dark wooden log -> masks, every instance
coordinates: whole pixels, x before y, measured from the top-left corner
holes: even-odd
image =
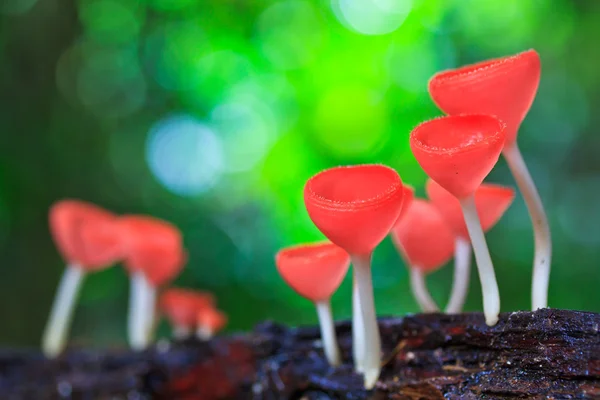
[[[39,353],[4,350],[0,352],[0,399],[55,399],[62,398],[85,399],[298,399],[315,400],[338,399],[540,399],[600,399],[600,314],[563,310],[546,309],[535,312],[504,313],[496,327],[487,327],[480,313],[453,315],[432,314],[380,319],[383,348],[383,370],[375,390],[368,392],[363,389],[361,376],[354,373],[351,363],[351,335],[349,322],[339,322],[337,331],[345,362],[340,368],[328,368],[323,356],[317,327],[288,328],[272,323],[261,324],[252,333],[219,338],[205,343],[190,341],[170,344],[160,343],[146,352],[72,350],[57,360],[46,360]]]

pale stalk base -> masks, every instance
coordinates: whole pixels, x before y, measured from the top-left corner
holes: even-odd
[[[156,290],[148,281],[145,276],[141,271],[134,271],[130,277],[130,294],[128,316],[128,338],[130,346],[133,350],[139,351],[147,348],[151,342],[155,308],[156,296]]]
[[[409,268],[410,272],[410,276],[411,288],[414,296],[419,306],[422,311],[428,313],[435,312],[439,311],[439,308],[431,296],[426,286],[425,280],[425,276],[421,269],[417,266],[412,266]]]
[[[325,355],[328,361],[331,366],[339,366],[341,363],[341,356],[336,337],[335,327],[329,299],[327,300],[315,303],[316,308],[321,332],[321,336]]]
[[[182,326],[174,326],[173,329],[172,333],[174,338],[178,340],[184,340],[189,338],[192,334],[193,333],[191,328],[190,327]]]
[[[532,178],[516,143],[504,148],[503,153],[509,167],[523,196],[531,218],[534,232],[535,252],[533,264],[532,295],[532,311],[547,307],[547,301],[552,251],[551,235],[548,222],[541,199]]]
[[[52,358],[57,356],[64,350],[66,343],[66,336],[72,320],[75,304],[85,274],[82,268],[76,264],[70,264],[66,268],[61,279],[44,333],[42,339],[42,348],[43,352],[47,357]]]
[[[445,312],[450,314],[462,312],[467,295],[469,286],[471,257],[471,246],[469,240],[465,238],[457,237],[455,241],[454,268],[453,284],[449,301],[447,306]]]
[[[209,327],[203,326],[199,326],[196,331],[196,337],[201,340],[204,341],[210,340],[214,335],[214,333]],[[185,336],[189,336],[189,334]]]
[[[500,310],[500,297],[493,265],[477,212],[474,196],[472,195],[459,201],[461,205],[465,221],[475,256],[482,289],[484,312],[487,325],[492,326],[497,323]]]
[[[371,272],[371,254],[359,257],[353,255],[352,259],[353,267],[356,272],[356,278],[362,315],[364,334],[364,364],[363,362],[364,386],[368,391],[374,387],[379,377],[381,368],[381,342],[378,324],[376,317]]]
[[[353,284],[352,299],[353,303],[352,310],[352,339],[353,359],[355,367],[355,371],[358,373],[364,373],[364,332],[361,307],[357,284],[356,271],[353,267]]]

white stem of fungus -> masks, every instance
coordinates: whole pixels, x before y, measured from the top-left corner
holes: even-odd
[[[323,346],[326,357],[331,366],[339,366],[341,363],[341,356],[336,337],[334,322],[329,299],[315,303],[320,327]]]
[[[409,268],[410,272],[410,276],[411,288],[414,296],[419,306],[423,312],[435,312],[439,311],[439,308],[431,296],[426,286],[425,280],[425,276],[422,270],[417,266],[412,266]]]
[[[355,371],[358,373],[364,373],[364,332],[361,306],[357,283],[356,270],[357,269],[353,268],[353,284],[352,299],[353,303],[352,310],[353,311],[352,320],[353,356],[355,367]]]
[[[364,361],[363,365],[364,383],[365,389],[369,390],[374,387],[379,377],[381,368],[381,342],[378,324],[376,317],[371,272],[371,254],[362,257],[352,256],[352,262],[355,273],[359,296],[359,302],[361,307],[364,335],[363,339]]]
[[[82,268],[76,264],[69,264],[66,268],[59,284],[58,288],[46,327],[42,339],[42,349],[45,355],[50,358],[55,357],[64,350],[66,343],[66,336],[71,323],[76,300],[85,274]]]
[[[462,312],[464,304],[466,299],[469,286],[471,255],[471,246],[469,240],[458,236],[455,241],[454,264],[454,272],[452,289],[449,301],[445,311],[450,314]]]
[[[481,226],[476,207],[474,195],[470,196],[460,200],[464,218],[471,241],[476,261],[482,288],[484,312],[487,325],[492,326],[497,323],[500,310],[500,297],[492,261],[489,252],[482,227]]]
[[[173,333],[172,331],[173,337],[177,340],[184,340],[189,338],[192,334],[192,330],[190,327],[184,326],[179,326],[175,325],[173,328]]]
[[[156,293],[156,289],[147,279],[142,271],[134,271],[130,277],[130,294],[128,316],[128,335],[130,347],[134,350],[138,351],[146,349],[150,345],[151,339],[151,334],[154,318]]]
[[[521,153],[516,143],[504,148],[503,153],[509,167],[523,196],[531,218],[534,232],[535,252],[533,266],[532,295],[532,308],[534,311],[540,308],[546,308],[548,304],[547,302],[552,250],[551,235],[547,217],[540,197],[529,171],[524,161]]]
[[[206,326],[202,325],[201,325],[197,328],[196,333],[196,337],[201,340],[206,341],[211,339],[214,335],[214,334],[213,330]],[[181,336],[178,338],[182,339],[188,336],[189,336],[189,330],[187,331],[188,333],[186,334],[184,329],[184,332],[180,332]],[[176,331],[175,335],[177,335],[177,329]]]

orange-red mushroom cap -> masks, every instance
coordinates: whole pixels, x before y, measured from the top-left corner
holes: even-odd
[[[196,326],[198,312],[206,309],[213,308],[215,304],[215,300],[213,295],[209,293],[187,289],[175,288],[171,288],[164,291],[161,295],[159,301],[159,309],[173,325],[191,328]]]
[[[383,165],[356,165],[358,166],[337,167],[322,171],[308,180],[304,189],[304,200],[310,218],[327,238],[353,255],[368,255],[387,235],[400,214],[404,192],[401,179],[396,171]]]
[[[215,333],[219,331],[225,327],[228,321],[227,316],[223,312],[218,310],[213,307],[209,307],[201,310],[196,314],[196,319],[198,327],[199,326],[208,328],[211,332]]]
[[[481,225],[484,232],[488,231],[497,223],[514,199],[515,195],[514,189],[500,185],[483,183],[475,192],[475,198],[476,206]],[[437,208],[457,236],[464,238],[468,240],[469,236],[460,204],[458,200],[451,194],[434,181],[429,179],[426,184],[426,192],[433,205]]]
[[[275,258],[278,271],[286,283],[300,295],[314,302],[325,300],[329,299],[337,289],[345,277],[350,264],[350,257],[346,251],[332,243],[307,244],[289,247],[278,252]]]
[[[454,236],[451,230],[437,209],[430,203],[421,199],[414,199],[409,208],[406,215],[400,223],[393,228],[392,236],[400,251],[404,253],[411,267],[417,267],[427,273],[435,271],[446,263],[452,256],[454,249]]]
[[[410,146],[415,157],[425,172],[435,181],[459,199],[466,197],[474,193],[497,162],[503,147],[505,139],[505,124],[493,116],[485,115],[461,115],[442,117],[427,121],[419,125],[410,133]]]
[[[115,215],[99,207],[89,203],[77,200],[62,200],[52,206],[49,213],[50,230],[57,247],[66,261],[70,263],[75,263],[87,270],[98,270],[114,264],[122,257],[122,246]]]
[[[181,232],[173,225],[165,221],[146,216],[131,215],[120,218],[119,223],[123,239],[125,255],[125,267],[131,271],[143,271],[147,279],[156,286],[162,285],[175,278],[180,272],[187,259],[187,253],[183,247]]]
[[[441,110],[450,115],[461,114],[487,114],[494,115],[507,124],[507,135],[506,144],[512,144],[516,139],[518,130],[533,102],[539,85],[541,70],[541,64],[539,54],[534,50],[528,50],[515,55],[488,60],[459,68],[441,72],[433,76],[429,83],[429,91],[432,98]]]

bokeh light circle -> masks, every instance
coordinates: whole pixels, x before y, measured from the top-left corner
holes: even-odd
[[[347,27],[359,33],[367,35],[379,35],[388,34],[398,29],[408,16],[413,6],[413,0],[332,0],[332,8],[338,19]]]
[[[151,171],[161,184],[173,193],[183,196],[192,196],[201,194],[209,190],[218,182],[223,170],[223,157],[221,143],[211,128],[192,117],[184,114],[168,116],[157,122],[151,129],[148,136],[146,146],[146,158]]]
[[[240,172],[249,170],[259,161],[263,158],[268,149],[274,135],[274,117],[267,107],[258,110],[252,103],[244,102],[227,102],[219,105],[212,110],[210,117],[210,124],[218,134],[222,141],[225,160],[225,168],[227,172]]]

